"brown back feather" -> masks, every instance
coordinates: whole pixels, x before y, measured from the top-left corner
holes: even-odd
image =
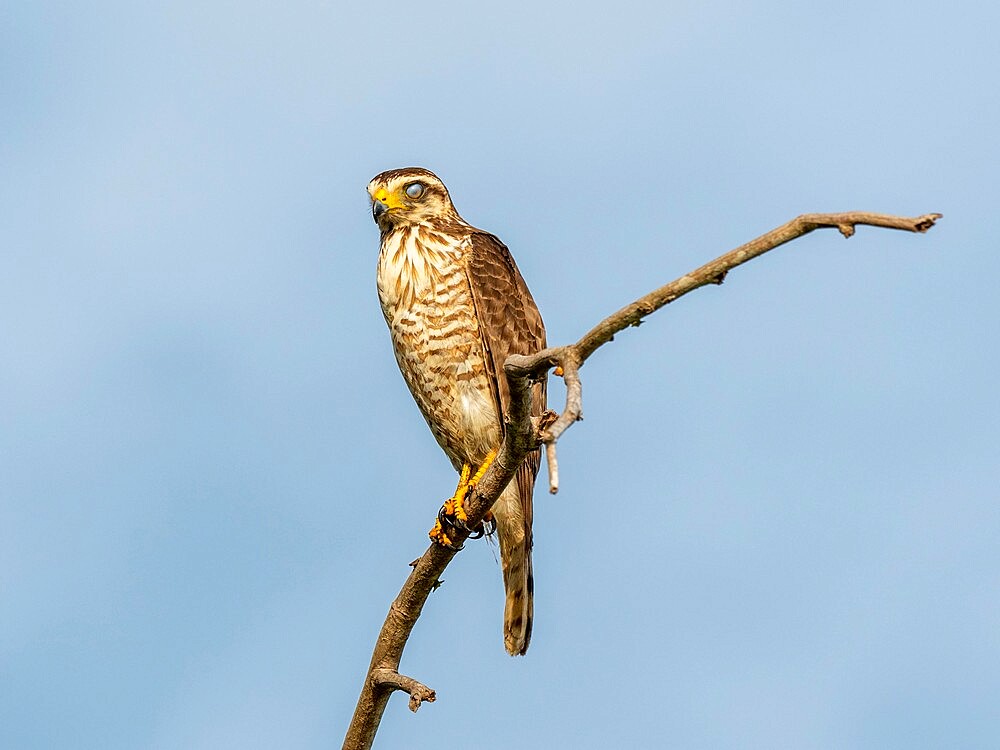
[[[494,235],[477,230],[471,237],[472,249],[467,258],[467,272],[479,322],[488,373],[501,419],[501,431],[510,405],[509,387],[503,372],[503,362],[512,354],[531,354],[546,347],[545,328],[539,311],[507,247]],[[529,550],[531,546],[532,491],[540,463],[540,450],[536,449],[529,454],[517,472],[516,479],[525,516],[526,536]],[[532,385],[532,416],[541,416],[546,404],[546,380]]]

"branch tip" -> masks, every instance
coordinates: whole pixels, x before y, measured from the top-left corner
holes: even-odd
[[[558,493],[559,487],[559,478],[556,445],[554,441],[547,441],[545,446],[547,465],[547,470],[549,481],[549,492],[554,495]]]
[[[937,220],[943,218],[943,214],[939,213],[931,213],[918,218],[915,224],[915,231],[924,233],[934,226]]]

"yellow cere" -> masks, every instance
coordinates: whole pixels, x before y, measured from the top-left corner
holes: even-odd
[[[384,203],[389,209],[400,207],[405,205],[398,192],[394,192],[390,193],[384,186],[377,189],[373,195],[373,200]]]

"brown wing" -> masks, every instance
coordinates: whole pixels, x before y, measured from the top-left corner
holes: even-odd
[[[503,430],[503,416],[508,412],[510,401],[509,387],[503,373],[503,362],[511,354],[531,354],[546,347],[545,329],[540,313],[508,249],[496,236],[483,232],[476,232],[471,237],[472,248],[467,260],[467,271],[486,357],[486,364]],[[518,471],[516,478],[525,514],[529,543],[532,518],[531,500],[533,487],[540,463],[540,450],[530,452]],[[541,415],[546,406],[546,383],[543,379],[532,387],[532,415]]]

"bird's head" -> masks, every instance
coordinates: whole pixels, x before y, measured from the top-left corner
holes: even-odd
[[[416,166],[384,172],[371,179],[367,189],[372,202],[373,217],[383,234],[398,226],[437,220],[460,220],[445,186],[438,177],[428,170]]]

